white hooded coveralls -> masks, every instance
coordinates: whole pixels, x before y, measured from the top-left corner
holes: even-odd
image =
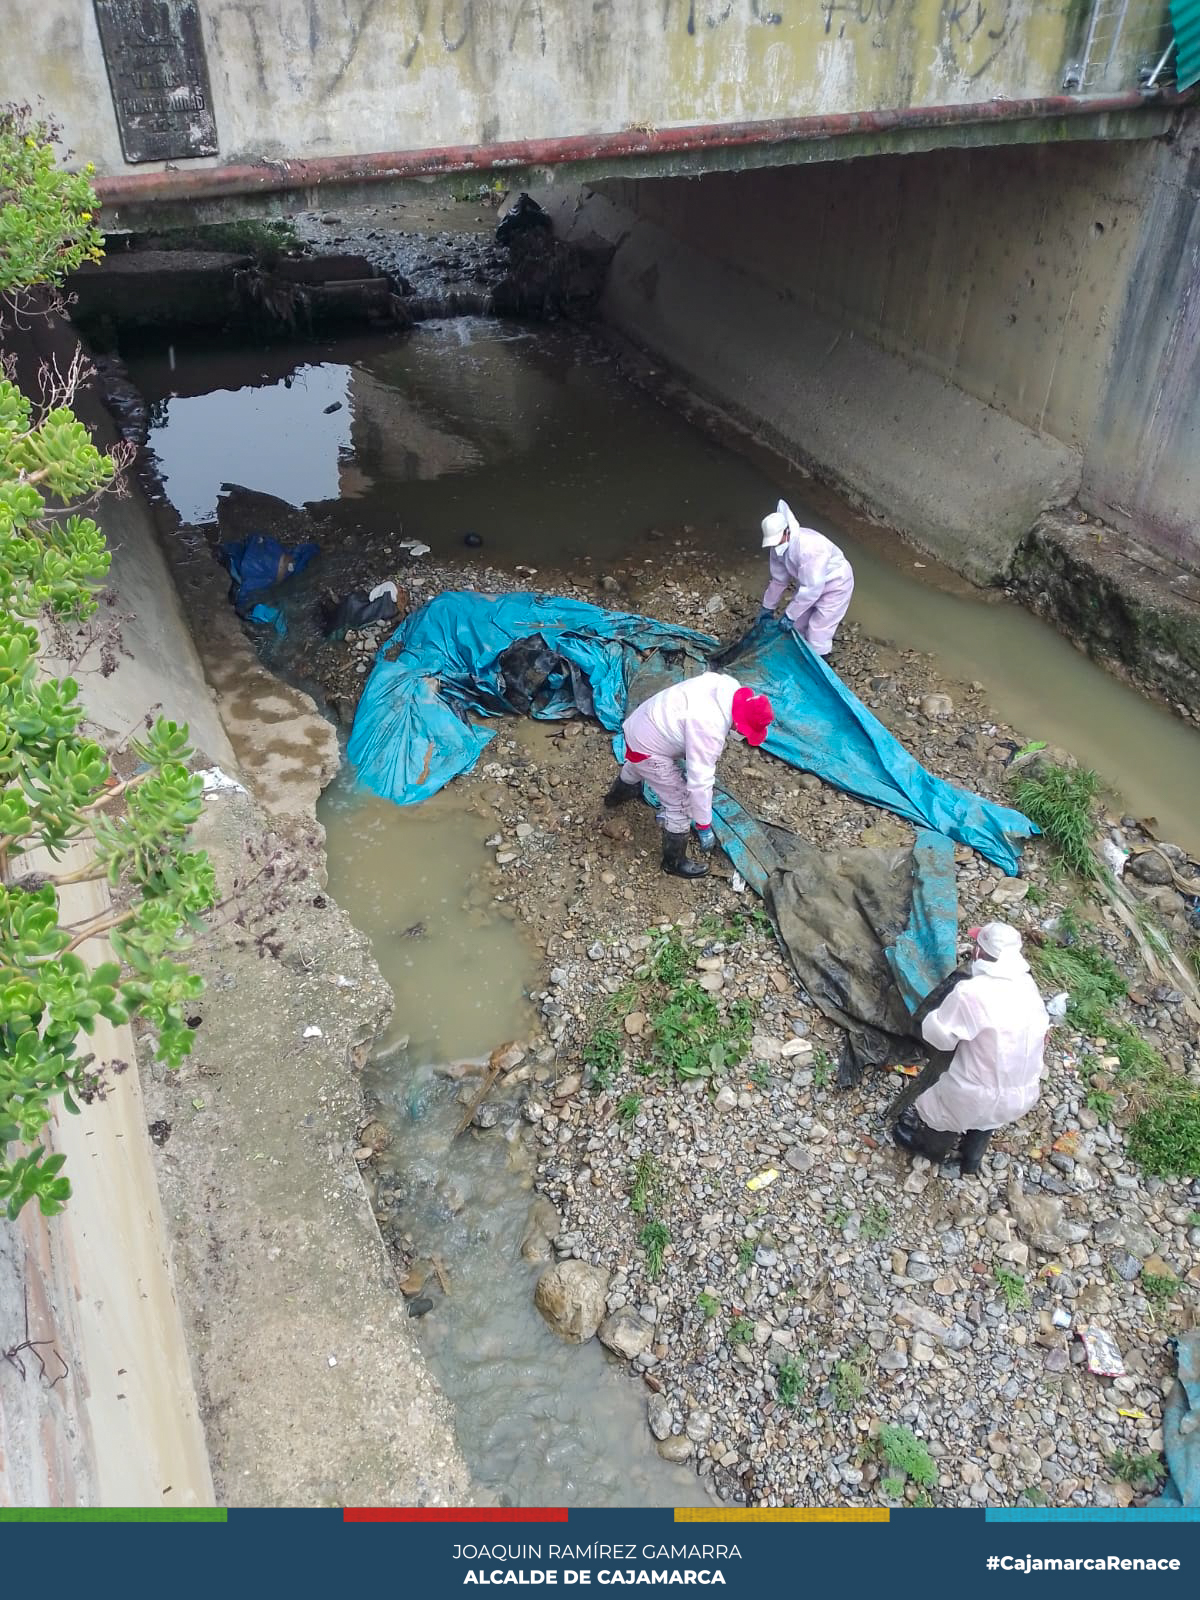
[[[626,719],[623,726],[627,750],[647,758],[638,762],[627,758],[621,770],[621,779],[630,785],[646,781],[660,799],[664,828],[671,833],[687,833],[691,824],[710,825],[714,773],[731,729],[733,696],[741,685],[730,675],[709,672],[668,687],[641,704]],[[678,764],[686,762],[686,778]]]
[[[795,591],[785,613],[815,653],[822,656],[829,654],[836,631],[850,604],[854,585],[853,571],[842,551],[822,534],[810,527],[793,531],[785,544],[769,549],[770,579],[762,601],[764,609],[773,611],[787,590],[794,587]]]
[[[915,1109],[928,1126],[938,1131],[962,1133],[996,1129],[1021,1117],[1036,1104],[1043,1067],[1043,1047],[1050,1020],[1027,963],[1016,948],[993,959],[973,962],[970,977],[957,984],[940,1007],[925,1019],[922,1030],[925,1040],[937,1049],[955,1052],[946,1074],[915,1101]]]

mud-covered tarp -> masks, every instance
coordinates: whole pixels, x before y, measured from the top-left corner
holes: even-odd
[[[818,849],[786,829],[764,822],[726,794],[714,803],[714,825],[724,849],[744,878],[762,897],[797,976],[812,1002],[845,1031],[846,1047],[838,1078],[846,1084],[866,1067],[913,1061],[913,1011],[955,966],[957,902],[953,842],[928,830],[919,830],[912,847]]]
[[[1168,1398],[1164,1409],[1163,1426],[1164,1450],[1168,1472],[1167,1480],[1161,1495],[1152,1505],[1165,1508],[1200,1508],[1200,1332],[1192,1331],[1180,1335],[1175,1342],[1178,1363],[1177,1382]]]

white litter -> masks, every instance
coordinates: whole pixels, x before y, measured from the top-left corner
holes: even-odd
[[[407,550],[413,558],[422,556],[430,553],[431,547],[427,544],[415,539],[406,539],[398,542],[399,548]]]
[[[307,1025],[304,1030],[302,1037],[306,1039],[323,1037],[322,1029],[315,1025]]]
[[[331,1354],[328,1358],[328,1364],[330,1368],[336,1367],[337,1363],[337,1357]]]
[[[1117,878],[1122,878],[1129,855],[1112,838],[1107,838],[1101,841],[1100,850],[1106,863]]]
[[[739,893],[744,892],[747,886],[746,880],[735,870],[731,881],[731,885],[734,892]]]
[[[1054,996],[1047,1002],[1046,1009],[1048,1014],[1053,1021],[1060,1022],[1065,1018],[1069,1001],[1069,996],[1067,992],[1060,992]]]
[[[209,793],[219,791],[230,791],[246,793],[245,787],[239,782],[224,772],[220,767],[215,766],[208,769],[203,769],[196,774],[202,778],[203,784],[203,793]]]
[[[373,601],[384,595],[389,595],[394,604],[398,601],[398,592],[396,583],[389,580],[377,584],[369,593],[369,600]]]

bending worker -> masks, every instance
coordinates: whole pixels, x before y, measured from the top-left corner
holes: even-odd
[[[959,1149],[963,1173],[978,1173],[992,1131],[1025,1115],[1037,1102],[1049,1016],[1021,951],[1021,937],[1015,928],[995,921],[970,932],[973,945],[970,975],[955,985],[940,1006],[925,1018],[921,1034],[937,1050],[954,1052],[948,1070],[899,1117],[893,1135],[900,1145],[935,1162],[946,1161]]]
[[[762,520],[762,546],[769,550],[770,579],[763,598],[760,620],[771,615],[789,588],[796,590],[779,624],[805,639],[813,651],[823,657],[829,654],[837,630],[849,607],[854,585],[853,571],[842,551],[817,530],[802,527],[785,501],[781,499],[776,510]]]
[[[707,854],[716,844],[710,820],[715,769],[730,733],[756,747],[762,744],[774,715],[769,701],[725,674],[708,672],[665,688],[641,704],[625,720],[626,759],[603,804],[612,809],[637,796],[644,780],[658,796],[663,834],[662,871],[689,879],[707,874],[707,864],[689,860],[687,850],[690,827],[694,825],[700,849]],[[686,762],[686,777],[678,763]]]

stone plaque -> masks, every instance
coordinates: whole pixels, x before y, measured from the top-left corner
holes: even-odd
[[[201,28],[195,0],[93,0],[125,160],[129,163],[173,160],[215,155],[219,150]]]

